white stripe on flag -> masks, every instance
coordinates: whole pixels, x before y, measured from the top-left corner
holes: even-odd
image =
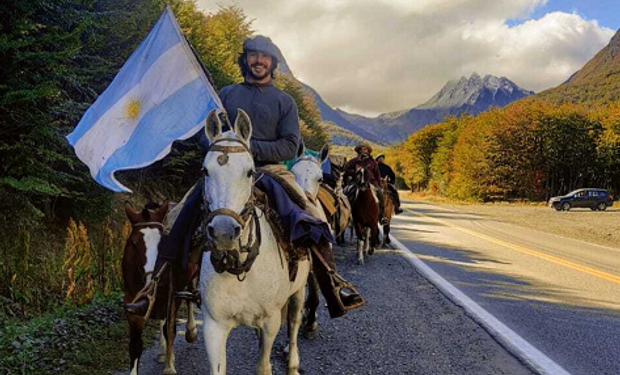
[[[119,171],[131,169],[136,169],[148,166],[154,162],[162,159],[170,152],[172,147],[172,143],[170,143],[155,159],[144,163],[125,167],[126,168],[121,168],[110,173],[110,178],[119,186],[126,189],[126,192],[131,193],[133,192],[129,189],[128,189],[122,184],[117,180],[114,174]],[[178,139],[180,140],[185,140],[196,134],[198,128],[204,127],[206,125],[201,122],[201,123],[193,127],[185,134]]]
[[[76,154],[90,169],[91,174],[94,178],[101,167],[112,154],[126,143],[143,116],[156,106],[185,85],[198,77],[199,73],[187,57],[184,46],[180,43],[171,48],[156,61],[138,84],[104,114],[99,120],[75,145]],[[135,119],[129,119],[126,115],[127,106],[133,99],[141,102],[139,114]]]

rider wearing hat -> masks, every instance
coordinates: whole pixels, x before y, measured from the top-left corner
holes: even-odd
[[[273,83],[274,73],[282,56],[278,48],[269,38],[260,35],[244,41],[243,51],[237,60],[245,82],[224,87],[219,94],[223,105],[230,119],[230,123],[234,123],[239,109],[244,110],[249,116],[253,125],[250,147],[256,166],[282,179],[305,200],[305,194],[295,181],[294,175],[280,163],[294,158],[301,138],[297,107],[292,97],[275,87]],[[318,243],[303,238],[294,244],[311,249],[312,262],[315,275],[328,306],[329,313],[332,318],[344,315],[348,310],[360,307],[365,303],[360,295],[350,288],[353,287],[335,272],[336,266],[331,243],[322,238]],[[173,237],[173,232],[181,231],[175,223],[183,220],[183,207],[189,195],[196,195],[194,186],[182,201],[168,215],[165,234]],[[143,300],[136,303],[127,305],[126,310],[139,315],[149,306]],[[160,245],[160,256],[172,262],[179,256],[177,250],[164,249]],[[305,210],[315,218],[319,217],[319,208],[307,202]],[[208,150],[208,140],[202,132],[199,143]]]
[[[400,201],[399,197],[398,192],[395,186],[396,177],[394,172],[390,166],[384,163],[385,158],[385,154],[379,154],[375,159],[378,165],[379,171],[381,178],[387,178],[387,184],[390,195],[394,203],[395,207],[395,213],[399,214],[403,212],[400,206]]]
[[[373,191],[377,196],[379,202],[380,214],[380,221],[385,222],[384,212],[383,191],[380,184],[381,177],[377,163],[372,157],[372,148],[367,142],[361,142],[354,149],[357,154],[357,156],[349,161],[345,170],[345,180],[354,178],[358,167],[363,167],[367,170],[370,184],[371,184]]]

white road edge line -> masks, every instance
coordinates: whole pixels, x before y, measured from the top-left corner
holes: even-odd
[[[535,371],[542,375],[572,375],[556,363],[491,314],[432,269],[397,239],[394,236],[390,235],[391,240],[402,250],[410,254],[410,256],[404,257],[428,280],[434,285],[454,303],[459,306],[465,309],[468,314],[479,324],[489,332],[494,338]]]

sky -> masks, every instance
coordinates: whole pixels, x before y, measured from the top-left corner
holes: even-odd
[[[253,31],[270,37],[279,46],[295,76],[315,89],[329,105],[354,113],[370,116],[412,108],[427,101],[449,81],[473,74],[504,76],[523,88],[538,92],[561,84],[605,46],[620,26],[620,0],[260,0],[197,0],[198,6],[208,12],[217,11],[219,5],[239,5],[253,22]]]

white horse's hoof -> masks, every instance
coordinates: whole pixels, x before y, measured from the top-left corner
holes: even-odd
[[[166,368],[163,373],[163,375],[176,375],[177,373],[175,369],[176,368]]]
[[[197,339],[197,329],[195,326],[194,328],[190,330],[186,330],[185,337],[185,338],[188,343],[192,343],[196,341]]]
[[[287,371],[287,375],[300,375],[299,371],[296,369],[290,369]]]
[[[359,259],[358,257],[358,264],[363,265],[364,265],[364,258],[360,257]]]

